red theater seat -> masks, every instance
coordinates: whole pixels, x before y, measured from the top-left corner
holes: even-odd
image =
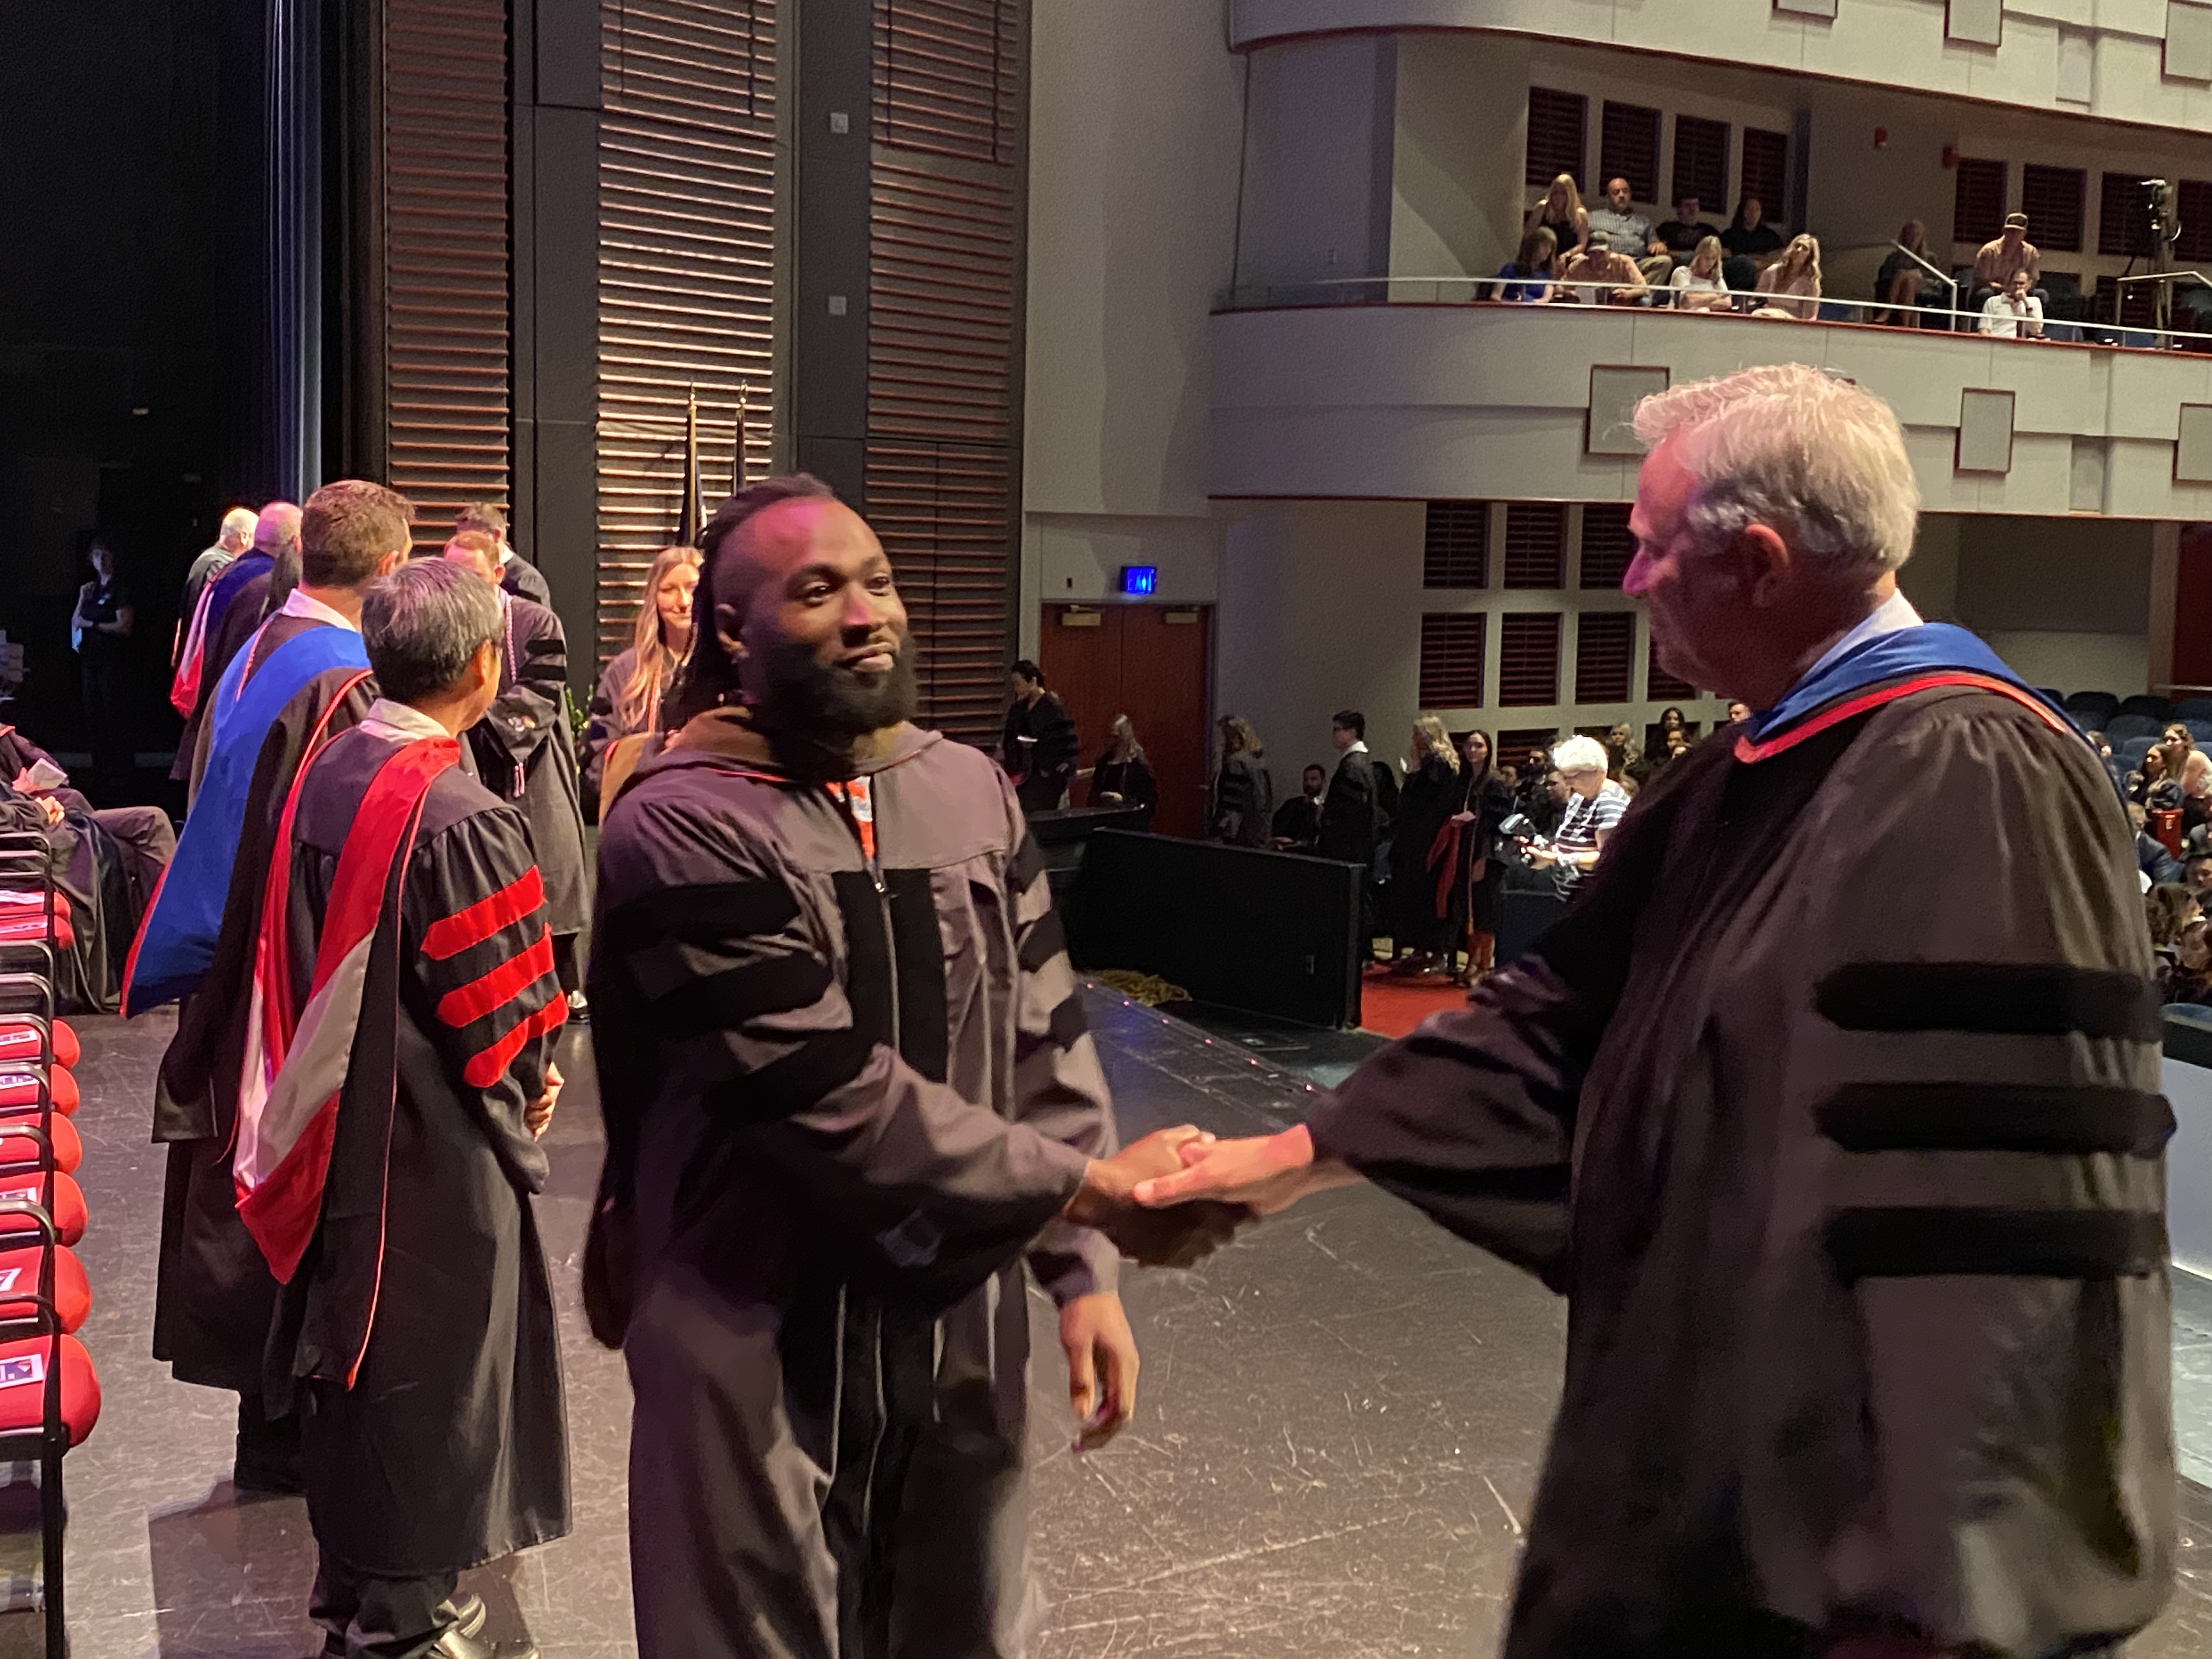
[[[0,1121],[0,1166],[38,1167],[44,1163],[47,1149],[23,1130],[28,1127],[23,1123]],[[50,1143],[55,1169],[73,1176],[82,1163],[82,1144],[77,1131],[66,1116],[58,1115],[52,1119]],[[0,1173],[0,1181],[6,1180],[5,1173]]]
[[[88,1278],[80,1260],[68,1249],[55,1249],[52,1301],[65,1332],[80,1330],[91,1309],[92,1295]],[[35,1293],[39,1289],[41,1259],[46,1246],[37,1243],[22,1243],[0,1249],[0,1320],[20,1310],[10,1309],[4,1299],[9,1295]]]
[[[18,1201],[40,1205],[52,1220],[60,1243],[72,1247],[82,1239],[88,1218],[82,1189],[70,1175],[0,1176],[0,1202]],[[0,1242],[25,1236],[41,1237],[36,1224],[24,1216],[0,1213]]]
[[[42,1424],[46,1369],[54,1351],[54,1339],[40,1334],[0,1342],[0,1435],[35,1434]],[[72,1447],[82,1443],[97,1422],[100,1407],[100,1385],[89,1356],[74,1336],[64,1335],[59,1340],[61,1370],[61,1413]],[[0,1299],[0,1318],[11,1311],[4,1299]]]
[[[39,1088],[36,1073],[6,1069],[4,1062],[0,1062],[0,1118],[36,1112],[39,1103]],[[66,1067],[56,1066],[50,1075],[54,1110],[64,1115],[75,1114],[81,1097],[72,1074]]]
[[[47,901],[43,890],[27,890],[0,888],[0,915],[14,911],[34,909],[43,914]],[[70,902],[66,894],[58,891],[53,896],[55,914],[64,917],[70,914]]]
[[[48,924],[44,914],[26,917],[20,917],[0,914],[0,943],[46,943],[50,938]],[[57,915],[52,923],[51,939],[58,948],[66,950],[74,948],[73,929],[67,918]]]
[[[0,1016],[0,1063],[10,1060],[37,1061],[45,1053],[36,1019],[18,1016]],[[65,1020],[55,1020],[52,1031],[54,1057],[63,1066],[74,1066],[81,1057],[81,1046],[76,1033]]]

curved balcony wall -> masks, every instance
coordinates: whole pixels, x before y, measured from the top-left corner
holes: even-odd
[[[2014,341],[1901,328],[1599,307],[1379,302],[1221,312],[1212,319],[1211,493],[1218,498],[1632,500],[1639,460],[1623,453],[1620,398],[1640,386],[1681,382],[1760,363],[1803,361],[1848,377],[1887,398],[1904,423],[1926,507],[1933,512],[2104,515],[2172,520],[2212,520],[2212,482],[2183,482],[2212,470],[2212,410],[2184,415],[2185,405],[2212,405],[2212,357],[2195,352]]]
[[[1242,49],[1303,36],[1436,30],[1484,30],[1634,49],[1958,96],[2026,108],[2068,112],[2167,127],[2212,131],[2212,11],[2174,0],[1231,0],[1231,44]]]

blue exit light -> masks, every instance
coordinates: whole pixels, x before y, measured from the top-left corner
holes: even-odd
[[[1156,592],[1158,572],[1157,566],[1124,566],[1121,569],[1121,592],[1126,595],[1151,595]]]

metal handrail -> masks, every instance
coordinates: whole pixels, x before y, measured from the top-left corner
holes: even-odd
[[[1923,256],[1899,242],[1893,241],[1892,247],[1905,255],[1949,289],[1951,299],[1950,309],[1955,313],[1958,309],[1959,283],[1948,272],[1935,265]]]
[[[1544,276],[1460,275],[1443,276],[1370,276],[1235,285],[1216,295],[1216,312],[1280,308],[1300,305],[1401,303],[1547,305],[1552,301],[1498,301],[1498,289],[1540,284],[1575,293],[1607,293],[1639,287],[1629,282],[1591,282]],[[1800,321],[1867,321],[1863,313],[1910,313],[1913,331],[1978,332],[1982,314],[1953,306],[1893,306],[1886,301],[1768,294],[1754,290],[1731,290],[1727,308],[1677,305],[1678,289],[1644,284],[1650,300],[1643,305],[1610,305],[1612,310],[1662,309],[1706,316],[1744,315],[1766,302],[1845,309],[1856,314],[1851,319],[1800,318]],[[2017,340],[2055,339],[2121,349],[2158,349],[2182,341],[2203,342],[2198,349],[2212,353],[2212,332],[2045,318],[2042,336],[2014,335]]]

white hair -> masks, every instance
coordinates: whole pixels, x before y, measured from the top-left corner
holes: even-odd
[[[1673,439],[1673,456],[1693,482],[1682,526],[1703,545],[1712,547],[1757,523],[1775,530],[1796,550],[1834,564],[1839,574],[1874,575],[1901,568],[1911,553],[1920,498],[1899,423],[1887,403],[1857,386],[1803,364],[1778,364],[1685,384],[1646,398],[1636,407],[1634,431],[1649,447]]]
[[[1564,774],[1592,771],[1606,772],[1609,766],[1609,757],[1604,746],[1596,740],[1586,736],[1577,735],[1566,738],[1552,750],[1552,763],[1554,769]]]
[[[258,514],[255,510],[236,506],[224,514],[220,526],[221,532],[250,539],[258,524]]]

